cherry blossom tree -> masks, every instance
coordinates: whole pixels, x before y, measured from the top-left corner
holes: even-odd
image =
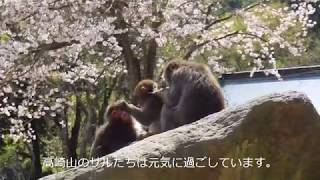
[[[154,79],[157,71],[172,57],[179,56],[191,61],[204,56],[213,71],[222,72],[233,70],[223,66],[221,49],[235,49],[242,59],[247,61],[254,71],[270,67],[266,72],[273,74],[281,78],[277,71],[276,49],[285,49],[293,55],[298,56],[305,51],[304,39],[308,34],[308,30],[316,25],[317,21],[310,19],[319,7],[319,0],[292,0],[288,3],[280,3],[276,6],[270,5],[270,1],[254,1],[234,9],[226,9],[223,1],[207,0],[194,1],[190,0],[108,0],[0,0],[0,118],[6,125],[7,130],[0,129],[3,139],[5,134],[16,141],[22,140],[28,143],[37,139],[33,123],[37,120],[53,120],[67,140],[71,130],[71,141],[67,141],[74,149],[70,156],[75,156],[81,120],[81,112],[89,116],[96,113],[95,109],[83,110],[82,96],[88,97],[86,102],[93,102],[92,97],[97,97],[97,90],[104,81],[108,79],[109,84],[118,83],[131,91],[139,80],[146,78]],[[68,111],[71,107],[76,107],[73,129],[69,129]],[[123,78],[119,81],[112,81],[119,77]]]

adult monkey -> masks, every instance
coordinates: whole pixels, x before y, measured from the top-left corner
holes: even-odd
[[[158,89],[158,84],[155,82],[151,80],[147,79],[140,81],[135,88],[133,93],[133,97],[136,101],[137,102],[137,106],[136,106],[132,104],[128,104],[126,101],[122,101],[121,104],[124,110],[126,111],[130,114],[139,122],[143,125],[148,127],[148,135],[151,135],[156,134],[161,132],[160,121],[160,116],[161,110],[163,103],[160,93],[161,89]]]
[[[95,158],[103,156],[109,154],[118,150],[130,144],[135,141],[140,139],[145,133],[142,128],[141,124],[140,124],[125,111],[122,108],[119,104],[113,104],[108,107],[105,116],[106,123],[97,129],[94,141],[91,148],[91,157]]]
[[[210,70],[208,66],[200,63],[194,63],[181,60],[172,60],[166,64],[164,71],[164,77],[169,87],[166,93],[163,97],[164,104],[161,113],[161,126],[163,132],[198,120],[210,114],[221,111],[225,107],[223,94],[220,85]]]

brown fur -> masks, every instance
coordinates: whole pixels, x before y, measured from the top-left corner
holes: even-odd
[[[161,110],[163,103],[161,98],[159,94],[158,93],[158,88],[157,83],[151,80],[146,79],[139,82],[135,88],[134,93],[134,97],[138,103],[138,106],[132,105],[134,104],[129,104],[124,101],[122,103],[124,109],[135,118],[139,122],[143,125],[148,126],[149,132],[150,133],[156,133],[160,132],[160,116]]]
[[[91,149],[91,157],[95,158],[104,156],[124,147],[137,140],[138,139],[138,135],[134,127],[134,123],[132,117],[126,112],[118,105],[110,105],[106,112],[106,117],[107,122],[97,129],[95,139]]]
[[[169,90],[163,98],[164,103],[161,114],[161,123],[162,131],[164,131],[178,127],[185,124],[191,123],[213,113],[221,111],[225,107],[223,94],[219,84],[207,65],[179,60],[172,60],[165,66],[164,75],[165,79],[169,86]]]

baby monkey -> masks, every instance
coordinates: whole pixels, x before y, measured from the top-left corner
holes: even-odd
[[[132,115],[135,119],[143,125],[148,127],[148,135],[151,135],[156,134],[161,132],[160,121],[160,116],[163,103],[161,95],[161,93],[163,89],[159,89],[157,83],[151,80],[147,79],[140,81],[135,88],[133,93],[133,97],[136,102],[137,102],[137,106],[133,105],[134,104],[129,104],[125,101],[122,101],[121,104],[125,111]]]

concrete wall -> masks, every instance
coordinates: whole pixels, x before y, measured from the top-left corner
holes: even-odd
[[[315,77],[306,77],[284,80],[260,80],[256,79],[248,80],[232,80],[224,81],[223,84],[224,93],[227,100],[228,106],[233,106],[242,104],[254,98],[276,92],[278,93],[290,90],[303,92],[307,94],[318,111],[320,113],[320,75]]]

